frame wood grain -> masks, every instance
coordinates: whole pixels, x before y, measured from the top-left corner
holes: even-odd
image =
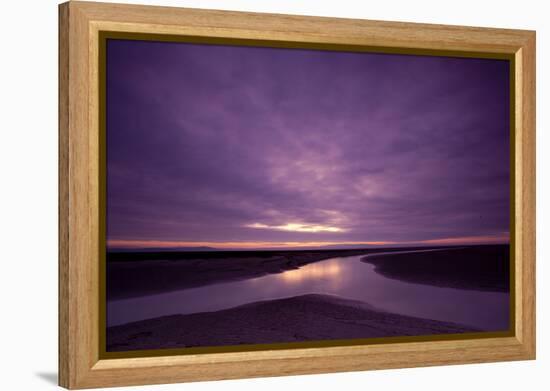
[[[59,384],[69,389],[300,374],[531,359],[535,359],[535,32],[529,31],[312,17],[112,4],[72,1],[59,5],[59,328]],[[99,242],[99,148],[98,39],[100,31],[147,33],[280,41],[320,44],[356,45],[368,48],[386,47],[398,50],[467,52],[484,56],[491,53],[510,55],[515,62],[514,118],[513,167],[515,176],[513,245],[515,261],[515,335],[511,337],[400,343],[248,352],[214,353],[163,357],[100,359],[99,350]]]

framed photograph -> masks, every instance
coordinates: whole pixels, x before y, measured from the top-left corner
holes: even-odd
[[[528,31],[80,2],[60,4],[60,103],[59,382],[66,388],[83,388],[530,359],[535,359],[535,32]]]

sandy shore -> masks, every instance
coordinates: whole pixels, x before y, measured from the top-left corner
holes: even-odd
[[[380,311],[365,303],[332,296],[311,294],[289,298],[258,302],[220,311],[183,315],[175,315],[140,321],[107,328],[107,351],[116,351],[211,346],[222,346],[248,344],[275,343],[398,336],[411,336],[461,333],[478,331],[471,327],[450,323],[412,317]]]
[[[481,245],[422,252],[382,255],[373,254],[363,258],[362,261],[376,266],[375,271],[387,277],[408,282],[461,289],[502,292],[508,292],[510,279],[510,250],[509,245]]]

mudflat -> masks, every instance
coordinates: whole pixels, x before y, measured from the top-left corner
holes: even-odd
[[[509,292],[510,286],[510,246],[504,245],[484,245],[456,248],[440,249],[433,251],[372,255],[362,258],[363,262],[375,265],[375,271],[387,277],[408,282],[461,289],[502,292]]]
[[[241,345],[366,338],[466,333],[480,331],[471,327],[452,323],[406,316],[379,310],[366,303],[328,295],[310,294],[294,297],[257,302],[224,310],[183,315],[171,315],[107,328],[107,351],[125,351],[151,349]]]

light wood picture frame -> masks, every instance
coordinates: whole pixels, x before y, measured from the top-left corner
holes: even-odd
[[[535,31],[281,15],[70,1],[59,6],[59,385],[71,389],[319,373],[535,359],[535,332]],[[105,355],[105,286],[105,197],[104,124],[105,118],[102,64],[105,32],[121,36],[154,34],[167,40],[178,40],[182,37],[192,37],[191,42],[226,40],[278,47],[327,48],[355,51],[508,59],[511,63],[511,215],[510,242],[511,252],[512,330],[506,334],[484,334],[471,338],[398,339],[359,344],[354,343],[270,349],[224,350],[187,354]]]

